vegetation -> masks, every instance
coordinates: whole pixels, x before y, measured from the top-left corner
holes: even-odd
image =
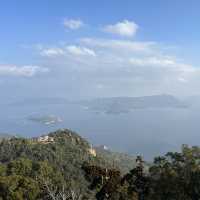
[[[114,152],[108,149],[104,149],[103,147],[99,146],[100,147],[95,147],[95,149],[97,153],[97,155],[103,159],[104,159],[108,162],[109,162],[113,169],[114,168],[120,170],[122,174],[126,174],[127,173],[136,166],[136,157],[131,155],[129,155],[125,153]],[[148,167],[149,165],[149,163],[145,162],[145,167]]]
[[[200,200],[200,148],[183,145],[181,152],[169,152],[164,156],[155,158],[154,162],[147,168],[141,157],[137,157],[133,164],[132,169],[128,172],[129,167],[126,163],[132,164],[123,154],[118,154],[107,151],[101,152],[97,151],[95,154],[89,143],[74,132],[67,130],[61,130],[48,134],[49,140],[44,140],[39,138],[31,139],[15,138],[3,139],[0,144],[0,200],[83,200],[107,200],[105,199],[114,200]],[[114,165],[113,161],[119,160],[118,158],[122,159]]]
[[[94,174],[94,170],[88,170],[89,168],[86,171],[87,176],[90,177],[92,188],[94,188],[94,183],[98,191],[96,194],[96,198],[99,200],[109,199],[114,200],[126,200],[130,199],[135,200],[200,200],[200,148],[196,147],[188,147],[187,145],[183,145],[181,152],[169,152],[164,156],[155,158],[154,162],[146,174],[142,160],[139,156],[137,166],[127,174],[124,176],[120,176],[119,172],[116,176],[109,176],[109,174],[113,174],[105,169],[98,170],[100,171]],[[102,182],[97,182],[99,176],[104,177]],[[90,176],[94,177],[92,180]],[[108,179],[104,178],[108,176]],[[100,172],[103,170],[104,173]]]
[[[2,140],[0,144],[0,196],[5,200],[9,199],[52,199],[52,196],[59,196],[60,191],[67,191],[64,193],[73,193],[78,190],[84,200],[94,196],[95,192],[89,190],[88,187],[89,184],[85,178],[82,167],[84,163],[110,168],[112,162],[103,158],[101,155],[92,154],[92,149],[90,144],[76,133],[69,130],[61,130],[49,134],[48,137],[54,139],[51,141],[44,141],[39,138],[28,139],[12,137],[12,138]],[[30,186],[34,191],[34,196],[30,197],[27,197],[27,191],[31,191]],[[5,192],[1,194],[2,189]]]

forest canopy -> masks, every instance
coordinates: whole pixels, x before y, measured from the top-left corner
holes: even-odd
[[[111,157],[104,156],[106,152],[99,154],[98,152],[94,155],[95,149],[91,149],[91,145],[77,134],[69,130],[60,130],[49,134],[47,141],[43,141],[37,138],[30,139],[16,138],[3,139],[0,144],[0,200],[21,200],[26,199],[31,200],[50,199],[55,200],[59,199],[72,200],[81,200],[85,199],[98,200],[159,200],[196,200],[200,199],[200,148],[183,145],[180,152],[170,152],[163,156],[156,157],[151,165],[143,161],[142,157],[138,156],[133,164],[132,169],[126,172],[122,170],[122,166],[126,166],[123,162],[121,167],[112,164]],[[120,165],[120,162],[116,164]]]

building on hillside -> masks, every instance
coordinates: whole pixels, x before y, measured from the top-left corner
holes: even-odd
[[[37,139],[38,142],[43,143],[49,143],[54,142],[54,138],[47,135],[43,136],[41,136],[38,138]]]
[[[97,155],[96,151],[92,146],[92,144],[89,150],[88,148],[89,153],[93,156],[96,157]]]

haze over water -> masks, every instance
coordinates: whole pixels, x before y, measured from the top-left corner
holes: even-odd
[[[186,108],[160,108],[136,109],[129,113],[113,114],[98,113],[87,109],[77,104],[47,104],[17,105],[1,106],[0,121],[1,126],[0,131],[2,133],[18,134],[27,137],[33,137],[53,131],[62,128],[68,128],[76,131],[95,145],[107,145],[111,150],[121,151],[133,154],[141,153],[148,159],[160,154],[168,151],[180,149],[181,145],[187,143],[194,145],[199,145],[200,137],[198,131],[200,128],[200,124],[198,120],[200,117],[200,106],[197,105]],[[48,116],[53,115],[62,119],[62,122],[47,125],[39,122],[29,120],[29,116]]]

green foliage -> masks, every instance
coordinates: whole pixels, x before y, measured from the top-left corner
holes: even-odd
[[[40,142],[37,138],[33,139],[13,138],[0,141],[0,200],[20,200],[24,199],[31,200],[48,200],[52,199],[50,194],[57,196],[61,195],[63,191],[69,192],[70,191],[81,193],[82,200],[182,200],[200,200],[200,148],[183,145],[181,152],[170,152],[163,156],[157,157],[147,171],[146,164],[138,157],[136,162],[122,154],[118,154],[107,151],[97,151],[97,156],[92,155],[89,150],[91,147],[89,143],[74,132],[67,130],[60,130],[48,135],[54,139],[50,142]],[[127,172],[131,164],[133,169]]]
[[[183,145],[181,153],[174,152],[176,153],[171,152],[167,153],[164,157],[155,158],[154,165],[150,169],[150,176],[152,180],[152,193],[151,198],[155,200],[174,200],[172,199],[181,200],[196,200],[200,199],[200,148],[196,147],[189,148],[187,145]]]
[[[96,166],[84,166],[86,177],[91,183],[90,188],[93,189],[97,189],[96,198],[98,200],[108,200],[106,199],[113,200],[142,200],[148,198],[149,184],[150,182],[149,177],[146,177],[143,170],[144,166],[142,161],[140,158],[140,161],[135,168],[128,173],[123,176],[122,177],[120,171],[113,169],[103,168]]]
[[[187,145],[183,145],[181,152],[169,152],[164,156],[155,158],[154,162],[151,166],[148,172],[145,172],[143,163],[140,158],[138,163],[137,161],[137,166],[132,170],[128,173],[121,177],[122,176],[115,177],[114,179],[108,175],[109,169],[105,169],[97,167],[91,166],[85,167],[86,171],[86,176],[91,183],[92,189],[95,189],[94,185],[98,186],[98,190],[96,196],[98,200],[107,200],[105,199],[114,200],[125,200],[129,199],[140,200],[200,200],[200,148],[194,147],[189,148]],[[102,183],[101,180],[105,180],[104,176],[108,177],[107,181]]]
[[[53,137],[54,141],[49,143],[42,143],[37,138],[33,139],[13,138],[6,140],[2,140],[0,144],[0,177],[3,182],[8,181],[15,177],[17,181],[13,181],[13,193],[9,186],[11,182],[5,183],[0,192],[0,197],[2,196],[15,194],[16,199],[23,198],[26,188],[21,189],[17,185],[19,177],[24,178],[23,180],[34,181],[35,186],[39,188],[39,192],[34,193],[39,195],[34,199],[45,199],[48,195],[47,186],[55,189],[55,193],[59,191],[64,187],[68,189],[76,185],[77,190],[81,190],[85,196],[91,193],[88,188],[88,183],[84,176],[84,173],[81,166],[86,162],[101,166],[106,166],[110,165],[102,157],[95,157],[89,153],[89,149],[91,148],[89,143],[74,132],[67,130],[60,130],[49,134],[50,137]],[[14,193],[15,190],[19,192]]]
[[[19,159],[9,162],[7,166],[7,174],[10,175],[16,175],[31,176],[32,168],[32,161],[28,159],[23,158],[19,158]]]
[[[114,152],[109,150],[102,149],[101,147],[97,147],[96,150],[99,156],[103,158],[104,159],[108,160],[108,161],[113,168],[117,168],[118,169],[124,174],[129,172],[132,168],[136,166],[136,162],[135,161],[136,157],[123,153]]]
[[[35,200],[37,197],[39,193],[39,188],[36,181],[30,178],[17,175],[14,175],[10,176],[0,177],[0,184],[1,198],[4,200],[25,200],[23,199]]]

